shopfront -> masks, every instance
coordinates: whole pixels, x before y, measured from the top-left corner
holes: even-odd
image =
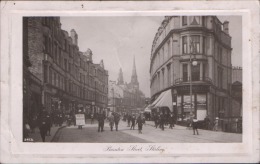
[[[177,96],[177,106],[178,118],[180,118],[183,120],[185,120],[189,118],[191,113],[193,113],[194,117],[199,120],[204,120],[204,119],[207,115],[208,112],[206,111],[208,110],[207,103],[208,100],[207,95],[206,89],[209,87],[205,86],[201,87],[199,86],[195,86],[194,85],[192,94],[191,96],[186,87],[179,88]]]

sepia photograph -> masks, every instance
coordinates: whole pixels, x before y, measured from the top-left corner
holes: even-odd
[[[23,142],[58,142],[65,143],[69,142],[98,143],[242,143],[243,110],[242,77],[242,16],[222,15],[168,15],[164,16],[90,16],[78,17],[60,16],[23,17]]]
[[[259,85],[259,31],[260,27],[259,16],[259,1],[242,1],[238,3],[234,1],[207,1],[203,2],[185,1],[174,2],[170,1],[137,2],[131,1],[124,2],[82,1],[15,2],[1,1],[1,62],[1,66],[0,159],[0,163],[160,163],[200,163],[259,162],[259,115],[260,90]]]

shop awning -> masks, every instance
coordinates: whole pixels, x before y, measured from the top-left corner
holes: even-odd
[[[167,106],[170,110],[172,113],[173,111],[172,98],[171,89],[168,90],[162,93],[163,94],[161,98],[155,105],[155,107],[160,107]]]
[[[165,93],[166,92],[162,92],[159,96],[160,97],[156,97],[158,98],[150,105],[153,107],[159,102]]]
[[[144,110],[144,112],[148,112],[151,113],[151,105],[148,105]]]

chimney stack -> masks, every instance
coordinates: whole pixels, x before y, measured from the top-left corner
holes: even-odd
[[[78,45],[78,36],[75,30],[73,28],[70,32],[71,34],[72,42],[74,45]]]
[[[229,35],[229,22],[228,21],[224,21],[223,26],[223,31],[227,34]]]

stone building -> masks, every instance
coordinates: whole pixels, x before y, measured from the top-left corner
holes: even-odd
[[[169,109],[176,114],[179,120],[186,120],[192,113],[198,120],[202,120],[208,115],[212,122],[218,116],[220,121],[220,127],[224,130],[230,129],[230,114],[232,107],[231,98],[232,75],[231,54],[232,50],[231,43],[231,37],[229,34],[229,22],[226,21],[222,23],[216,16],[166,16],[158,30],[154,38],[152,46],[150,63],[151,95],[151,99],[153,107],[164,106],[168,106]],[[168,95],[167,101],[164,95]]]
[[[121,112],[126,113],[131,112],[129,113],[137,112],[143,108],[145,107],[145,97],[141,90],[140,92],[138,78],[136,69],[135,60],[135,58],[133,62],[133,67],[131,79],[131,82],[129,83],[124,82],[123,73],[122,69],[120,68],[117,82],[115,81],[109,81],[109,101],[108,105],[111,111]]]
[[[34,77],[35,81],[37,79],[39,87],[32,87],[38,91],[33,91],[36,96],[32,96],[38,101],[31,100],[32,103],[38,102],[35,106],[30,105],[26,108],[36,108],[32,110],[41,110],[42,105],[47,111],[68,112],[74,112],[78,109],[82,109],[86,112],[94,112],[107,108],[108,94],[108,71],[105,70],[103,60],[98,64],[94,64],[92,58],[92,52],[89,48],[86,52],[80,52],[78,45],[78,36],[75,30],[73,28],[69,33],[61,28],[60,17],[24,17],[23,21],[24,31],[24,56],[28,56],[32,65],[28,68],[30,77]]]

